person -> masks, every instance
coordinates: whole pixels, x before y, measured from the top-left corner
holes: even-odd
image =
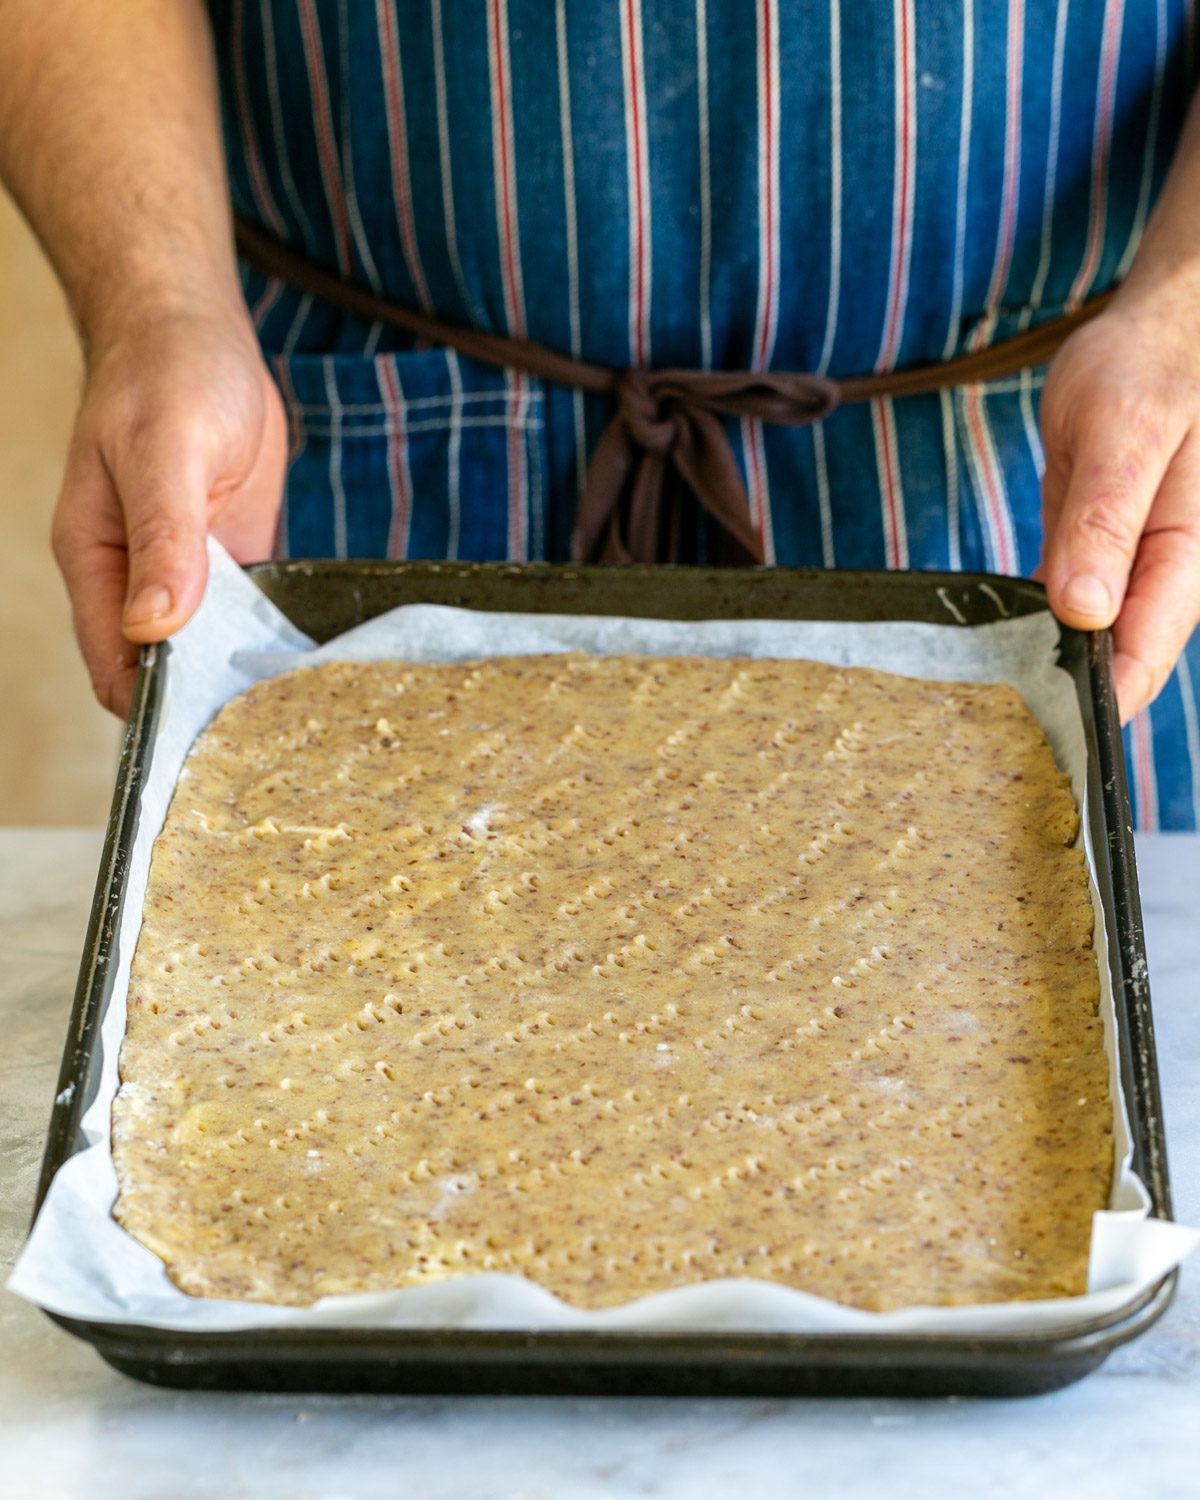
[[[418,340],[236,263],[230,208],[350,281],[451,322],[527,338],[609,366],[803,371],[842,377],[923,364],[999,343],[1115,286],[1115,296],[1042,368],[927,394],[847,404],[810,427],[782,427],[745,417],[727,424],[767,563],[1031,571],[1037,563],[1059,618],[1082,629],[1110,625],[1139,824],[1194,828],[1200,797],[1196,691],[1200,605],[1200,110],[1191,103],[1198,47],[1192,0],[1013,0],[985,7],[974,0],[591,0],[375,0],[128,0],[122,7],[9,0],[0,34],[0,170],[57,268],[82,333],[87,377],[52,535],[98,696],[119,713],[128,706],[137,647],[178,630],[203,595],[207,530],[244,560],[276,554],[564,559],[588,463],[612,401]],[[703,513],[684,526],[684,556],[715,557],[720,536]]]

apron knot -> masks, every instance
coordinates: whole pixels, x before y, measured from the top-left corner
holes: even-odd
[[[742,476],[729,441],[724,419],[743,417],[801,425],[822,419],[837,405],[838,389],[835,382],[810,374],[634,369],[614,374],[615,411],[592,456],[578,512],[571,554],[576,561],[651,562],[676,555],[682,493],[690,493],[723,531],[731,561],[763,563],[762,539],[752,519]]]
[[[615,381],[619,416],[634,443],[646,453],[664,457],[669,453],[678,436],[681,417],[677,403],[657,388],[654,373],[636,367],[621,373]]]

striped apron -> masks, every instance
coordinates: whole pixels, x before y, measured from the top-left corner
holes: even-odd
[[[233,195],[238,209],[280,237],[386,296],[445,318],[534,339],[602,364],[812,370],[845,376],[952,357],[1056,315],[1124,275],[1171,157],[1197,71],[1194,0],[550,0],[211,0]],[[424,347],[247,270],[246,297],[291,418],[291,462],[278,544],[281,555],[565,560],[586,460],[608,417],[605,400]],[[1010,379],[841,409],[811,429],[736,422],[730,430],[767,560],[782,565],[1031,571],[1040,556],[1040,369]],[[1157,701],[1126,733],[1135,811],[1140,827],[1196,828],[1200,804],[1200,637],[1195,638]],[[688,544],[695,561],[712,555],[715,539],[701,522]]]

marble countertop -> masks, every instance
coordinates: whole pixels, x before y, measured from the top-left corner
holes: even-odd
[[[241,1500],[359,1500],[410,1495],[425,1500],[612,1500],[617,1497],[831,1496],[841,1500],[972,1495],[972,1500],[1086,1494],[1089,1500],[1200,1496],[1200,1268],[1193,1264],[1166,1319],[1083,1382],[1048,1396],[1016,1401],[855,1401],[329,1397],[199,1394],[158,1390],[124,1379],[32,1307],[0,1290],[0,1496],[5,1500]],[[0,834],[0,1008],[6,1040],[0,1062],[0,1277],[5,1276],[27,1227],[101,840],[95,831],[2,830]],[[1200,1223],[1200,1017],[1195,976],[1200,958],[1200,837],[1164,836],[1138,840],[1153,992],[1177,1214]]]

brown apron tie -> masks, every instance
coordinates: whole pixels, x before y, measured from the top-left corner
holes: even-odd
[[[747,496],[722,418],[743,417],[797,427],[821,420],[842,403],[929,393],[951,386],[996,380],[1049,360],[1068,336],[1105,307],[1113,291],[1099,294],[1075,310],[1000,343],[940,363],[837,380],[810,373],[632,369],[624,371],[572,358],[543,344],[458,325],[398,305],[334,273],[239,217],[235,222],[237,249],[248,264],[346,312],[402,329],[424,342],[452,349],[469,358],[519,371],[543,380],[616,398],[615,410],[591,457],[571,545],[574,561],[653,562],[674,554],[679,522],[677,499],[680,484],[722,528],[739,560],[763,563],[762,543],[751,518]]]
[[[742,481],[720,417],[743,416],[798,425],[821,419],[838,403],[835,384],[819,376],[781,373],[761,375],[704,371],[632,369],[614,376],[617,410],[601,436],[590,461],[572,544],[574,558],[621,562],[653,560],[662,556],[664,482],[668,465],[749,561],[762,562],[761,542],[753,526]]]

